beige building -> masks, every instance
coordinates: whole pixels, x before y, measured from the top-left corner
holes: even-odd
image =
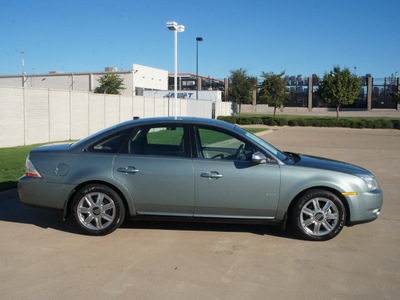
[[[62,72],[54,71],[47,74],[30,74],[12,75],[0,76],[0,86],[27,87],[43,88],[64,90],[81,91],[93,91],[99,84],[98,79],[107,72],[119,75],[123,80],[125,89],[121,93],[125,95],[143,95],[143,91],[148,90],[168,90],[168,71],[136,64],[132,64],[132,70],[128,71],[118,71],[116,67],[108,68],[103,72],[66,73]]]

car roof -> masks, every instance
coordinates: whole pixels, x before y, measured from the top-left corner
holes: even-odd
[[[204,124],[215,125],[224,127],[229,128],[233,128],[236,126],[235,125],[225,122],[217,120],[205,118],[191,117],[156,117],[152,118],[149,118],[137,119],[124,122],[120,124],[121,127],[137,125],[153,124],[166,122],[167,123],[189,123]]]

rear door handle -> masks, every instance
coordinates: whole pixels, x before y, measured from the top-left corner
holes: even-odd
[[[131,173],[137,173],[140,171],[134,167],[128,166],[129,167],[119,168],[118,167],[118,172]]]
[[[206,173],[201,173],[201,177],[209,178],[212,179],[216,179],[224,177],[222,176],[224,175],[217,173],[219,172],[208,172]]]

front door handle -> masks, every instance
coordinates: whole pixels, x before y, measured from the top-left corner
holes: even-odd
[[[119,168],[118,167],[118,172],[131,173],[137,173],[140,171],[134,167],[128,166],[129,167]]]
[[[209,178],[211,179],[215,179],[222,178],[223,176],[223,175],[213,171],[214,172],[201,173],[201,177]]]

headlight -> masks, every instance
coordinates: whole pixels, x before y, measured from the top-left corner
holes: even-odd
[[[364,180],[369,190],[369,191],[373,191],[378,189],[378,184],[375,178],[369,175],[363,174],[359,174],[356,176],[358,176]]]

